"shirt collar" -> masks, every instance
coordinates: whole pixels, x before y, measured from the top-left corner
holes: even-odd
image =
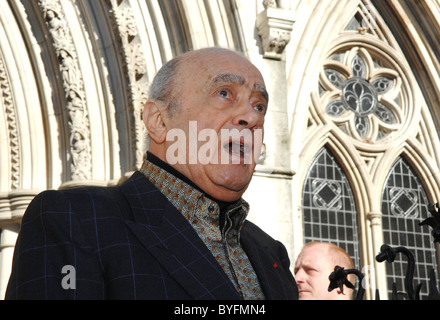
[[[185,176],[168,164],[164,162],[148,151],[147,157],[140,170],[167,198],[184,216],[187,220],[192,221],[199,218],[206,219],[210,219],[219,226],[222,233],[227,233],[231,231],[237,231],[237,238],[239,242],[240,231],[249,211],[249,204],[242,198],[234,202],[229,202],[219,201],[212,197],[204,193],[201,189]]]
[[[212,200],[217,203],[220,208],[220,212],[225,212],[228,208],[234,205],[238,201],[231,202],[221,201],[206,193],[197,185],[187,177],[169,164],[165,162],[159,158],[149,151],[147,151],[147,160],[153,164],[173,175],[177,178],[181,180],[190,186],[194,189],[204,194],[204,196]],[[244,201],[241,198],[238,202]]]

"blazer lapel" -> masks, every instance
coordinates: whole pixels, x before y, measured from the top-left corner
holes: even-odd
[[[241,232],[241,243],[247,255],[250,260],[259,280],[260,285],[267,300],[273,300],[296,299],[295,291],[295,282],[288,276],[291,275],[290,270],[285,270],[284,265],[276,254],[273,254],[269,247],[264,242],[263,244],[253,231],[246,227],[246,222]]]
[[[122,185],[121,189],[128,201],[133,216],[126,220],[126,224],[140,242],[191,296],[195,299],[241,299],[231,282],[211,253],[189,223],[158,189],[153,186],[141,173],[135,173],[132,178]]]

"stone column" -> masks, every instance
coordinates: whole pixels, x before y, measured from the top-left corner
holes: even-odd
[[[0,240],[0,299],[4,299],[5,294],[11,270],[15,243],[16,241],[19,229],[19,224],[12,224],[3,227],[1,231]]]
[[[372,245],[373,255],[372,260],[375,261],[371,264],[374,266],[376,282],[376,287],[379,291],[381,300],[387,299],[387,284],[385,264],[383,263],[379,263],[375,260],[375,256],[380,252],[380,248],[383,244],[382,221],[382,212],[370,212],[367,216],[370,223],[372,241]]]

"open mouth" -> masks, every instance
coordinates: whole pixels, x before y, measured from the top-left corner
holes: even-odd
[[[245,143],[237,142],[231,142],[227,144],[225,146],[229,153],[233,155],[239,155],[242,157],[244,157],[245,153],[246,153],[248,148],[243,144]]]
[[[256,148],[259,144],[255,144],[255,139],[254,132],[250,130],[244,130],[240,131],[233,129],[226,132],[222,131],[221,134],[221,143],[222,163],[226,163],[239,164],[254,164],[255,161],[253,156]]]

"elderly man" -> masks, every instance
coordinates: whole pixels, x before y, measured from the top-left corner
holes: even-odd
[[[6,295],[8,299],[256,299],[296,299],[298,294],[295,281],[289,269],[289,260],[285,247],[246,219],[249,206],[241,197],[250,182],[256,163],[254,154],[259,153],[268,98],[262,75],[250,62],[239,54],[225,49],[209,48],[187,53],[172,60],[163,66],[156,76],[150,90],[150,98],[144,108],[143,119],[149,134],[149,149],[146,160],[138,172],[120,186],[107,188],[89,187],[58,191],[44,191],[33,200],[24,216],[14,255],[13,268]],[[175,137],[186,138],[184,142],[176,141]]]
[[[334,270],[335,266],[339,266],[345,269],[353,269],[354,265],[350,256],[341,248],[331,243],[321,242],[308,242],[302,249],[296,260],[294,271],[299,291],[299,300],[353,300],[353,290],[344,285],[342,290],[338,288],[328,292],[330,282],[329,277]],[[355,276],[351,273],[348,280],[354,285]]]

